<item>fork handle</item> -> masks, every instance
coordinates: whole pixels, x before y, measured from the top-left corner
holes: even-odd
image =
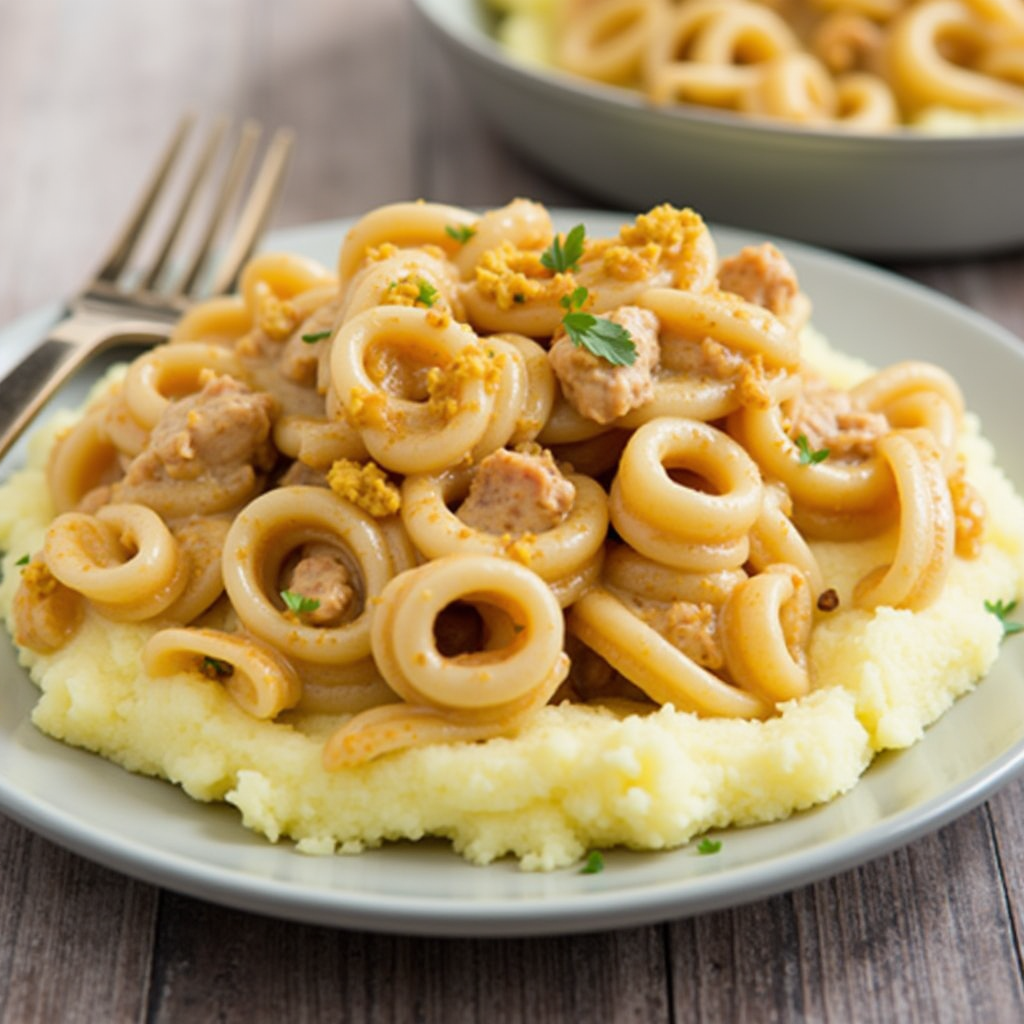
[[[0,383],[0,458],[3,459],[31,421],[64,382],[93,355],[116,344],[152,345],[167,340],[170,328],[163,322],[129,321],[115,323],[94,320],[86,316],[72,315],[55,326],[45,340],[8,373]]]

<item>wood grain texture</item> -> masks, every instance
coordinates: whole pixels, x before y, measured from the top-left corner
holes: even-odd
[[[0,1021],[395,1021],[625,1021],[1018,1021],[1024,1018],[1020,938],[1024,921],[1024,783],[1018,781],[981,808],[929,837],[853,871],[766,901],[667,925],[561,938],[433,941],[309,927],[218,907],[135,882],[65,852],[0,817]],[[584,205],[585,199],[524,163],[485,127],[439,54],[421,45],[405,0],[306,0],[284,5],[262,0],[0,0],[0,322],[67,293],[86,276],[182,109],[259,117],[269,128],[288,123],[300,138],[277,223],[294,224],[351,214],[383,202],[418,197],[482,206],[525,194],[553,204]],[[1024,337],[1024,258],[1017,254],[989,260],[901,267],[897,270],[957,298]]]

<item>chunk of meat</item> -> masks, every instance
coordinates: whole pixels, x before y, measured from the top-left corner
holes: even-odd
[[[494,535],[536,533],[551,529],[566,519],[575,499],[575,486],[562,475],[549,451],[530,452],[501,449],[488,456],[480,463],[465,500],[458,511],[458,517],[469,526]]]
[[[41,558],[36,557],[24,568],[12,604],[12,623],[14,639],[18,645],[42,653],[49,653],[62,648],[78,629],[84,614],[84,600],[81,595],[57,581]]]
[[[301,614],[304,623],[319,626],[336,626],[344,621],[356,598],[356,593],[349,570],[342,558],[330,548],[324,545],[307,545],[302,551],[298,561],[286,576],[286,590],[316,603],[316,607]]]
[[[764,243],[758,246],[748,246],[735,255],[722,260],[718,272],[719,287],[723,290],[738,295],[747,301],[765,308],[789,324],[801,324],[809,311],[806,297],[802,296],[795,271],[783,253],[770,243]]]
[[[129,484],[164,477],[176,480],[194,480],[202,477],[225,478],[244,465],[263,471],[269,469],[275,461],[276,453],[270,438],[275,402],[269,394],[254,391],[229,376],[213,377],[198,393],[170,403],[151,433],[148,445],[130,464],[125,479]]]
[[[278,372],[287,379],[308,387],[316,387],[322,351],[329,348],[330,338],[341,304],[340,297],[335,297],[317,308],[286,340],[277,364]]]
[[[818,378],[806,378],[802,390],[787,404],[788,433],[794,440],[804,435],[811,450],[828,449],[830,459],[857,461],[870,457],[874,453],[878,438],[890,430],[887,418],[881,413],[864,410],[856,407],[847,392],[836,389]]]
[[[713,605],[706,603],[699,604],[683,601],[667,604],[638,602],[638,616],[674,646],[696,663],[710,670],[721,669],[724,664],[724,656],[717,635],[717,612]]]
[[[658,321],[653,312],[634,306],[622,306],[604,317],[626,328],[636,348],[636,358],[631,366],[614,365],[576,345],[564,333],[556,338],[549,351],[549,360],[567,400],[582,416],[602,424],[608,423],[651,400],[653,396],[653,373],[659,364]]]

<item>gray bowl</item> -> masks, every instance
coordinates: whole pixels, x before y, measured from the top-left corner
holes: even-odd
[[[789,127],[692,109],[655,107],[630,92],[527,67],[508,58],[491,37],[480,0],[414,0],[414,5],[448,57],[469,96],[513,147],[560,179],[609,204],[640,210],[664,201],[693,207],[709,220],[867,256],[890,259],[979,255],[1024,245],[1024,128],[966,136],[932,136],[906,131],[872,135]]]

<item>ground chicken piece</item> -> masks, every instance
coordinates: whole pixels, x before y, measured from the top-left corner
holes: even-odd
[[[227,375],[212,378],[198,393],[170,403],[153,430],[147,447],[129,466],[125,479],[128,484],[139,483],[163,476],[175,480],[194,480],[202,477],[225,478],[241,466],[251,466],[260,471],[269,469],[275,461],[276,453],[270,440],[274,399],[266,393],[255,392]]]
[[[869,457],[875,452],[877,439],[889,431],[889,422],[883,414],[856,408],[847,392],[832,388],[825,382],[816,378],[807,378],[803,388],[787,406],[788,433],[794,439],[804,436],[811,451],[828,449],[830,459],[861,460]]]
[[[792,323],[798,313],[802,315],[804,304],[795,272],[785,256],[770,242],[746,247],[737,254],[722,261],[718,273],[719,287],[723,290],[740,296],[749,302],[763,307],[788,323]]]
[[[58,581],[40,558],[34,558],[23,570],[12,604],[12,623],[14,639],[17,644],[40,653],[49,653],[62,648],[78,629],[84,614],[84,600],[81,595]]]
[[[301,615],[304,623],[317,626],[335,626],[343,622],[355,599],[356,594],[348,567],[335,551],[323,545],[308,545],[302,550],[299,560],[287,576],[285,589],[304,598],[317,602],[317,607]]]
[[[603,424],[647,403],[653,396],[653,373],[659,364],[658,321],[653,312],[634,306],[622,306],[604,317],[619,324],[628,331],[636,348],[636,358],[631,366],[614,365],[574,344],[564,333],[553,342],[549,353],[550,362],[567,400],[582,416]]]
[[[638,616],[669,642],[693,661],[710,670],[723,668],[724,658],[717,634],[717,612],[713,605],[706,603],[697,604],[684,601],[668,604],[639,602],[637,610]]]
[[[566,518],[575,500],[575,488],[559,471],[550,452],[545,450],[536,454],[502,449],[488,456],[480,463],[465,500],[458,511],[458,517],[469,526],[494,535],[538,533],[554,528]]]

